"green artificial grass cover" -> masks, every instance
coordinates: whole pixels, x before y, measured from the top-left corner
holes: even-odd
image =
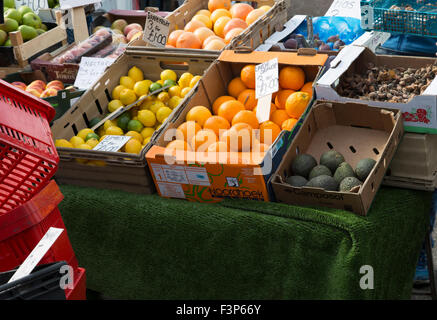
[[[226,200],[219,204],[200,204],[182,200],[164,199],[156,195],[145,196],[122,192],[61,185],[61,190],[65,197],[60,207],[71,243],[81,266],[87,269],[87,287],[114,299],[352,299],[410,299],[414,272],[429,220],[431,193],[393,188],[381,188],[367,217],[361,217],[351,213],[332,209],[312,209],[281,204],[239,200]],[[360,267],[370,264],[374,271],[374,290],[360,289]]]

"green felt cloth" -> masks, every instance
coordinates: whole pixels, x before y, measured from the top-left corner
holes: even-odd
[[[390,188],[381,188],[367,217],[360,217],[351,213],[330,209],[311,209],[280,204],[249,201],[227,200],[219,204],[203,204],[121,192],[69,186],[60,186],[65,198],[59,206],[80,265],[86,268],[88,288],[100,292],[107,297],[121,299],[409,299],[416,265],[428,222],[431,193]],[[360,289],[360,267],[368,264],[374,269],[374,290]]]

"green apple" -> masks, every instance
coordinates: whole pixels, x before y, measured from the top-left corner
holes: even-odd
[[[16,20],[21,25],[22,17],[19,11],[15,9],[11,8],[4,13],[4,17]]]
[[[23,15],[22,24],[28,26],[35,28],[35,29],[40,27],[41,25],[41,20],[36,14],[32,12],[33,13],[27,13]]]
[[[33,11],[30,7],[23,5],[25,6],[20,6],[18,9],[19,13],[20,11],[21,16],[23,16],[27,13],[33,13]]]
[[[1,30],[0,31],[0,46],[3,46],[7,39],[8,39],[8,35],[5,31]]]
[[[40,27],[40,29],[45,30],[43,31],[48,31],[48,29],[47,25],[46,25],[42,23]]]
[[[10,8],[15,8],[15,1],[13,0],[4,0],[4,6]]]
[[[4,24],[0,24],[0,30],[2,30],[8,33],[11,32],[18,30],[19,25],[17,21],[13,19],[7,18],[5,18],[5,20]]]
[[[40,35],[46,32],[45,30],[41,29],[36,29],[36,30],[38,34],[39,35]]]
[[[12,47],[10,46],[12,46],[11,41],[9,38],[4,44],[4,46]]]
[[[24,41],[32,40],[38,36],[38,34],[35,28],[32,27],[27,25],[22,25],[18,28],[21,33]]]

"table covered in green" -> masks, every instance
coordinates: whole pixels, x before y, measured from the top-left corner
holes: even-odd
[[[156,195],[138,195],[119,191],[101,190],[62,185],[61,190],[65,197],[60,207],[70,240],[80,265],[87,271],[87,287],[111,298],[124,299],[391,299],[409,299],[416,265],[429,220],[431,193],[393,188],[381,188],[367,217],[361,217],[351,213],[332,209],[318,209],[242,200],[226,200],[218,204],[203,204],[173,199],[163,199]],[[373,270],[374,288],[365,290],[360,287],[360,279],[370,273],[360,274],[361,266],[371,266]]]

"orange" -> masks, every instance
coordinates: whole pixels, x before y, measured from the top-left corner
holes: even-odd
[[[274,113],[272,112],[275,112],[277,109],[275,104],[271,103],[270,116]],[[257,109],[257,108],[256,106],[253,110],[253,111],[256,115]]]
[[[230,11],[222,8],[216,10],[211,14],[210,18],[213,23],[214,24],[215,24],[217,20],[221,17],[225,16],[231,18],[232,18]]]
[[[235,98],[230,96],[219,96],[214,102],[212,108],[214,116],[218,114],[218,110],[219,108],[224,102],[232,100],[235,100]]]
[[[254,23],[255,21],[266,13],[263,9],[259,8],[250,12],[247,16],[245,20],[248,25],[250,25]]]
[[[207,28],[212,29],[213,25],[212,21],[211,20],[208,16],[202,15],[195,15],[192,19],[191,21],[198,21],[203,23]]]
[[[177,128],[181,133],[182,133],[185,141],[191,141],[192,139],[197,133],[198,132],[202,130],[202,128],[199,124],[194,121],[188,121],[183,123]]]
[[[308,105],[310,101],[310,96],[308,93],[302,92],[296,92],[289,96],[286,102],[286,107],[285,109],[289,117],[297,119],[301,117]]]
[[[208,44],[203,48],[204,50],[221,51],[226,45],[226,43],[221,39],[215,39],[213,40],[208,42]]]
[[[224,38],[224,30],[227,24],[227,23],[232,19],[227,16],[222,16],[224,17],[220,17],[214,24],[214,25],[213,29],[217,36]]]
[[[275,104],[278,109],[285,109],[286,102],[288,97],[292,94],[296,92],[292,90],[279,90],[277,94],[275,100]]]
[[[282,124],[287,120],[290,118],[285,110],[281,109],[277,110],[271,114],[270,120],[276,124],[280,127],[282,127]]]
[[[174,140],[167,145],[166,149],[169,151],[181,150],[188,151],[192,151],[191,147],[188,144],[188,143],[182,140]]]
[[[210,145],[218,141],[218,139],[214,131],[210,130],[201,130],[192,138],[191,142],[191,146],[194,151],[203,152],[205,152]]]
[[[224,40],[222,38],[214,34],[215,35],[210,36],[204,40],[203,45],[202,43],[202,48],[205,49],[205,48],[209,43],[210,42],[216,39],[220,40]]]
[[[257,107],[258,101],[256,98],[256,95],[255,90],[251,89],[247,89],[243,91],[242,91],[238,97],[238,101],[239,101],[245,106],[246,110],[252,110]]]
[[[278,125],[271,121],[266,121],[260,125],[260,142],[265,144],[270,145],[274,142],[281,132],[281,128]]]
[[[200,27],[194,31],[194,36],[195,34],[200,41],[203,45],[204,42],[208,37],[213,36],[215,35],[213,31],[210,29],[206,27]]]
[[[256,152],[265,153],[267,150],[268,152],[269,146],[267,144],[261,143],[259,141],[254,143],[252,148],[252,152]]]
[[[242,68],[240,76],[242,81],[246,86],[247,87],[251,89],[255,89],[255,65],[246,65],[246,66]]]
[[[238,77],[231,80],[232,81],[228,84],[228,88],[227,88],[229,95],[237,99],[241,92],[242,92],[247,89],[247,87],[244,83],[240,77]]]
[[[235,28],[242,28],[243,30],[247,28],[248,27],[247,23],[243,20],[238,18],[232,18],[232,19],[228,21],[223,30],[223,33],[224,37],[226,36],[229,31]]]
[[[228,123],[232,123],[232,121],[235,115],[239,112],[245,110],[244,105],[240,102],[236,100],[225,101],[219,108],[218,111],[218,115],[224,118],[230,122]]]
[[[307,82],[301,89],[300,91],[302,92],[306,92],[307,93],[312,97],[313,93],[313,87],[312,89],[313,83],[314,82]]]
[[[279,84],[281,88],[286,89],[291,89],[297,91],[301,89],[304,86],[305,82],[305,77],[306,79],[305,73],[302,68],[294,66],[289,66],[282,68],[279,74]]]
[[[220,116],[212,116],[205,121],[204,128],[206,130],[211,130],[215,133],[217,137],[220,137],[223,132],[230,129],[230,124],[228,120]]]
[[[193,121],[197,122],[202,128],[208,118],[212,116],[212,115],[209,109],[203,106],[197,106],[195,107],[194,107],[188,112],[186,117],[186,121]]]
[[[253,7],[248,4],[242,3],[238,3],[231,6],[230,12],[233,18],[238,18],[244,20],[246,20],[246,18],[250,12],[251,12],[255,9]]]
[[[184,30],[176,30],[172,32],[171,32],[168,39],[168,45],[171,45],[172,47],[176,47],[177,39],[178,39],[180,35],[184,33]]]
[[[282,125],[282,130],[284,130],[291,131],[294,127],[297,124],[298,120],[294,118],[289,118],[289,119],[283,122]]]
[[[226,152],[228,151],[228,147],[226,143],[222,141],[218,141],[210,145],[209,146],[207,150],[209,152]]]
[[[197,15],[204,15],[208,17],[212,16],[211,15],[211,12],[210,11],[206,9],[201,9],[203,10],[199,10],[196,14]]]
[[[228,131],[224,132],[219,141],[226,143],[229,151],[240,152],[242,151],[247,152],[252,149],[253,135],[253,131],[251,126],[245,123],[239,123],[231,127]]]
[[[226,44],[229,44],[232,40],[235,36],[236,37],[244,31],[244,29],[242,28],[234,28],[227,32],[225,38],[225,40],[224,38]]]
[[[208,3],[208,7],[209,11],[213,13],[215,10],[223,8],[229,10],[231,7],[231,0],[209,0]]]
[[[183,48],[200,49],[201,47],[201,43],[199,39],[191,32],[185,32],[179,36],[176,43],[176,47],[179,48]]]
[[[192,20],[186,24],[184,28],[184,31],[189,32],[193,32],[197,29],[201,27],[207,27],[203,22],[195,20]]]
[[[233,126],[239,123],[245,123],[249,125],[254,129],[259,129],[259,122],[254,112],[248,110],[244,110],[239,112],[233,117],[232,124]]]

